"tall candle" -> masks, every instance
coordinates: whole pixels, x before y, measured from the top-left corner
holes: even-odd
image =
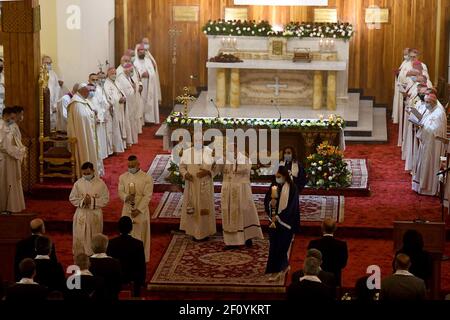
[[[272,186],[271,191],[271,195],[272,199],[277,199],[278,197],[278,187],[276,186]]]
[[[136,193],[136,188],[134,183],[130,183],[129,186],[129,191],[130,195],[135,195]]]

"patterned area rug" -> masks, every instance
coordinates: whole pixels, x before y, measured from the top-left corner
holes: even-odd
[[[326,218],[330,218],[341,223],[344,221],[344,211],[345,201],[343,196],[320,196],[302,195],[300,198],[300,209],[301,221],[314,222],[321,222]],[[165,192],[162,197],[158,205],[152,218],[155,219],[159,218],[178,219],[181,217],[181,210],[183,195],[182,193],[174,192]],[[264,199],[265,195],[261,194],[253,194],[254,201],[256,205],[258,212],[261,221],[268,220],[264,207]],[[216,193],[215,198],[216,219],[221,219],[220,194]]]
[[[345,159],[351,169],[352,173],[352,184],[348,189],[354,190],[367,189],[368,187],[368,174],[367,163],[366,159]],[[154,180],[155,185],[170,185],[166,180],[168,176],[168,170],[170,163],[170,155],[157,155],[154,160],[148,172],[148,174],[152,176]],[[251,184],[254,187],[266,187],[270,185],[267,183],[256,182]],[[221,182],[215,182],[215,185],[221,185]]]
[[[275,281],[271,281],[265,272],[268,255],[269,243],[267,239],[254,241],[253,248],[238,249],[227,251],[223,250],[224,245],[222,237],[217,236],[211,237],[208,241],[200,242],[195,241],[185,235],[175,234],[172,239],[148,287],[149,290],[168,291],[197,291],[257,293],[281,293],[285,292],[286,275]]]

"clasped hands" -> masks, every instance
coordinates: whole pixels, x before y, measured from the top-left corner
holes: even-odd
[[[87,209],[90,208],[90,207],[92,200],[91,196],[88,194],[86,194],[83,200],[83,208]]]

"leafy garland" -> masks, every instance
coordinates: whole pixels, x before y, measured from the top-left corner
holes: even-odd
[[[306,170],[308,181],[308,186],[319,189],[327,189],[344,188],[351,185],[352,175],[345,162],[343,152],[339,150],[339,148],[328,144],[328,142],[324,142],[317,147],[317,153],[310,155],[307,159],[307,165]]]
[[[166,119],[165,123],[171,128],[187,128],[191,127],[195,124],[200,124],[205,128],[229,129],[233,129],[237,127],[263,127],[271,129],[303,129],[301,130],[316,129],[327,130],[332,129],[339,130],[345,128],[345,122],[343,118],[335,115],[330,115],[327,120],[321,116],[317,119],[313,120],[295,119],[250,119],[228,118],[192,118],[186,117],[180,112],[174,112]]]
[[[241,36],[284,37],[291,38],[295,37],[302,38],[326,38],[343,39],[347,40],[351,39],[354,33],[353,25],[349,23],[337,22],[339,23],[319,23],[291,22],[284,26],[283,31],[274,31],[272,25],[267,21],[246,21],[236,20],[232,21],[218,20],[210,20],[202,29],[203,33],[207,35],[224,36]]]

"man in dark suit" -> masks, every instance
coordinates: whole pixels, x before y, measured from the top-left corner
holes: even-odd
[[[36,251],[37,255],[34,259],[36,266],[36,272],[35,281],[41,285],[46,286],[50,292],[55,291],[64,292],[65,288],[65,274],[63,268],[61,264],[50,259],[52,243],[49,237],[41,236],[36,239]]]
[[[133,226],[131,218],[124,216],[119,219],[119,228],[120,236],[109,241],[107,253],[110,256],[120,261],[122,269],[122,273],[124,284],[133,284],[133,293],[135,297],[139,297],[141,287],[145,284],[146,274],[146,267],[144,247],[143,242],[134,238],[130,235]]]
[[[412,263],[408,255],[400,253],[396,256],[395,265],[396,272],[392,275],[382,280],[380,295],[380,300],[387,301],[418,301],[425,300],[426,296],[426,289],[424,280],[420,279],[408,271]]]
[[[30,222],[30,226],[32,235],[29,237],[18,242],[16,246],[15,265],[15,277],[16,281],[19,281],[21,277],[20,278],[19,266],[20,262],[26,258],[34,259],[36,256],[36,240],[39,236],[43,236],[45,233],[45,225],[43,219],[35,219]],[[57,262],[56,249],[53,243],[50,257],[52,261]]]
[[[335,277],[333,273],[322,270],[320,266],[321,266],[323,262],[322,259],[322,255],[320,251],[316,249],[309,249],[306,254],[306,258],[310,258],[311,257],[316,258],[319,262],[319,272],[317,276],[321,281],[321,282],[327,286],[334,292],[336,292],[336,284]],[[300,282],[300,277],[301,279],[304,275],[304,274],[303,270],[298,270],[292,274],[292,283],[296,283]]]
[[[94,253],[90,258],[90,264],[91,262],[90,270],[94,276],[98,277],[103,279],[105,286],[105,295],[107,300],[113,301],[117,300],[122,287],[122,274],[120,261],[114,258],[110,257],[106,254],[108,245],[108,238],[102,234],[95,235],[92,240],[92,249]]]
[[[316,258],[310,257],[305,259],[303,270],[304,276],[300,278],[298,282],[292,283],[288,288],[287,292],[288,300],[303,301],[309,301],[317,303],[321,303],[332,302],[334,298],[334,295],[332,291],[329,287],[322,283],[318,276],[320,269],[320,262]]]
[[[342,282],[341,276],[342,270],[347,265],[348,255],[348,251],[346,242],[334,238],[334,234],[337,228],[335,220],[327,219],[322,224],[322,230],[323,236],[319,239],[313,240],[308,244],[308,249],[318,249],[322,254],[323,259],[322,268],[323,270],[334,274],[336,281],[336,285],[340,287]]]
[[[15,302],[42,302],[46,300],[48,292],[46,288],[33,281],[36,274],[36,267],[34,261],[29,258],[25,258],[19,265],[19,270],[22,277],[20,281],[7,289],[6,294],[5,300]]]

